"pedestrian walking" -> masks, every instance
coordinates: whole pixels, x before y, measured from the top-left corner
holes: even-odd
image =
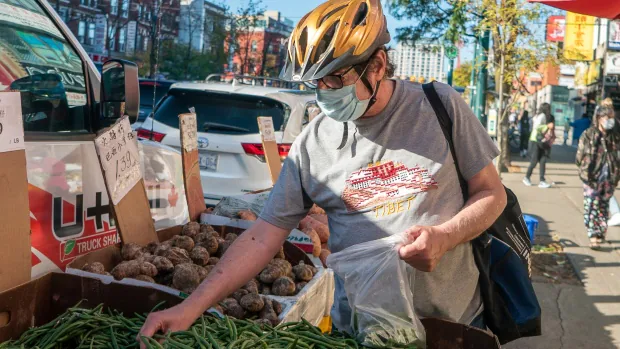
[[[407,238],[398,252],[401,259],[420,272],[415,273],[415,293],[412,302],[418,316],[441,318],[485,328],[479,274],[471,243],[497,219],[506,206],[506,193],[493,163],[499,151],[460,94],[446,84],[434,83],[436,91],[454,122],[455,160],[434,110],[421,86],[391,78],[394,71],[385,46],[391,41],[387,23],[380,1],[358,0],[332,0],[322,4],[303,18],[291,34],[281,79],[288,81],[303,82],[316,89],[317,102],[322,111],[297,137],[282,165],[282,171],[258,220],[235,241],[199,288],[180,305],[160,312],[150,314],[141,331],[142,335],[151,336],[158,332],[185,330],[206,310],[246,283],[260,272],[278,251],[290,233],[308,213],[314,203],[326,210],[330,224],[329,250],[338,252],[357,244],[402,234]],[[356,329],[342,279],[336,279],[334,302],[331,314],[336,328],[350,332]],[[469,199],[463,198],[455,161],[465,165],[460,168],[469,188]],[[388,207],[399,207],[396,211],[387,211]],[[377,261],[369,258],[369,266]]]
[[[620,158],[618,154],[620,150],[620,128],[616,123],[613,109],[605,106],[599,106],[595,112],[592,126],[584,132],[580,139],[576,159],[580,178],[583,182],[584,192],[584,222],[590,241],[590,248],[599,249],[604,240],[607,233],[610,203],[610,199],[613,197],[615,188],[620,180]]]
[[[531,121],[529,115],[528,108],[528,104],[529,103],[525,102],[519,115],[519,119],[520,145],[520,154],[524,159],[528,152],[528,148],[529,140],[531,133]]]
[[[551,153],[551,148],[555,140],[555,119],[551,112],[551,107],[549,103],[543,103],[540,108],[538,114],[533,118],[532,132],[530,138],[530,153],[531,157],[530,164],[523,182],[527,186],[531,186],[531,176],[533,171],[537,164],[539,164],[540,180],[538,188],[548,188],[552,185],[545,180],[546,163]]]
[[[566,146],[569,137],[570,125],[570,121],[568,117],[564,117],[563,134],[563,145]]]
[[[574,147],[577,147],[580,138],[583,133],[586,130],[591,126],[591,121],[589,116],[585,113],[584,113],[581,118],[578,119],[570,123],[570,126],[573,127],[573,135],[572,144],[570,144]]]

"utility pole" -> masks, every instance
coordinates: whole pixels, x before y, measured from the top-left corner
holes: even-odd
[[[486,125],[486,118],[485,114],[486,106],[486,97],[487,83],[488,71],[487,67],[489,46],[490,44],[490,32],[487,28],[480,39],[480,44],[479,59],[480,63],[476,87],[476,100],[474,112],[477,118],[481,121],[483,125]]]

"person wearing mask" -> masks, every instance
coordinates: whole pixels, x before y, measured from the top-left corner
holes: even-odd
[[[438,120],[420,85],[389,79],[394,74],[385,45],[391,41],[380,0],[331,0],[320,5],[301,20],[291,35],[281,78],[287,81],[304,82],[316,89],[317,102],[323,112],[309,123],[294,142],[259,219],[232,244],[215,268],[197,289],[181,305],[150,315],[141,330],[142,335],[151,336],[159,331],[185,330],[206,310],[254,278],[276,254],[289,234],[316,203],[327,212],[330,230],[329,249],[336,252],[357,244],[403,233],[408,239],[398,250],[400,258],[421,272],[415,274],[414,306],[419,317],[436,317],[484,327],[481,297],[478,286],[479,273],[473,257],[471,242],[491,225],[505,208],[506,194],[492,161],[499,153],[486,131],[457,92],[447,85],[436,83],[436,89],[454,121],[453,135],[463,175],[468,182],[470,198],[464,203],[453,158]],[[337,279],[332,317],[337,329],[351,331],[351,314],[342,280]],[[399,208],[393,212],[384,208],[395,205]]]
[[[528,145],[531,132],[531,121],[529,117],[528,107],[528,103],[526,101],[523,106],[522,110],[519,116],[519,120],[520,144],[520,154],[524,159],[528,152]]]
[[[579,176],[583,183],[584,189],[584,222],[592,249],[599,249],[605,238],[607,231],[607,221],[609,217],[610,200],[620,179],[620,158],[618,154],[620,150],[620,128],[616,122],[613,109],[606,106],[599,106],[595,112],[592,126],[584,132],[579,141],[578,149],[576,157],[576,164],[579,170]]]
[[[539,188],[550,188],[551,184],[545,181],[546,162],[550,155],[552,145],[555,139],[555,119],[551,112],[551,108],[549,103],[543,103],[540,108],[538,113],[533,119],[532,132],[530,138],[530,153],[531,157],[530,164],[523,182],[527,187],[532,185],[530,178],[536,165],[540,163],[540,177]]]

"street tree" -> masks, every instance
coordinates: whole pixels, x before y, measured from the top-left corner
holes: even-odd
[[[538,35],[535,24],[544,22],[546,14],[542,7],[537,4],[532,4],[524,0],[388,0],[388,7],[397,19],[416,19],[415,24],[397,29],[397,40],[412,44],[423,39],[433,41],[452,44],[461,40],[470,42],[485,31],[490,31],[492,40],[493,59],[488,61],[488,69],[494,73],[495,83],[495,91],[499,98],[498,112],[500,131],[498,137],[501,152],[498,169],[500,171],[510,168],[510,151],[507,136],[509,107],[523,90],[523,80],[527,73],[534,71],[543,63],[559,64],[560,60],[557,46],[544,43],[544,35]]]
[[[248,0],[245,6],[239,8],[232,21],[230,35],[229,46],[238,57],[240,62],[238,69],[240,74],[250,74],[260,58],[260,54],[257,51],[258,42],[253,40],[256,29],[261,16],[265,10],[261,0]]]

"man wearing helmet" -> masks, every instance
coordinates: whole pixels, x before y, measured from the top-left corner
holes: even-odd
[[[331,251],[336,252],[353,245],[405,232],[409,242],[399,249],[400,257],[420,272],[415,275],[414,306],[419,317],[436,317],[480,326],[482,304],[478,288],[478,271],[474,261],[470,242],[494,222],[506,206],[505,191],[492,163],[499,152],[467,105],[453,89],[446,85],[436,83],[436,88],[454,123],[454,140],[458,159],[463,175],[468,182],[470,198],[464,203],[451,153],[432,108],[419,85],[389,79],[391,70],[385,46],[391,40],[379,0],[332,0],[321,5],[302,19],[290,37],[286,64],[281,76],[285,80],[302,82],[316,87],[317,101],[323,112],[308,125],[292,146],[270,198],[256,223],[237,239],[202,285],[182,305],[150,315],[141,333],[150,336],[157,331],[184,330],[204,311],[245,284],[262,270],[276,253],[290,232],[316,203],[323,208],[329,217]],[[333,317],[335,326],[343,330],[350,329],[350,311],[341,281],[337,280]]]

